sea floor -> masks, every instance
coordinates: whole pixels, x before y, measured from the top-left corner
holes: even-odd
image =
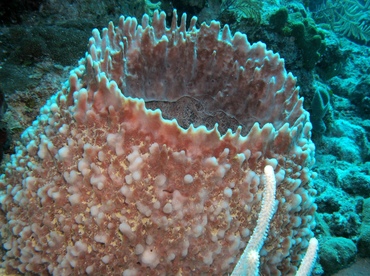
[[[370,274],[370,258],[358,258],[354,264],[353,264],[349,267],[339,271],[339,272],[333,275],[334,276],[369,276]]]

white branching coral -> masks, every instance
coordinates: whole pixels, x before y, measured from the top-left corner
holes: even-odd
[[[284,70],[284,61],[261,43],[251,45],[242,33],[231,34],[227,26],[221,30],[218,21],[196,28],[196,18],[191,19],[188,31],[184,14],[178,27],[176,11],[169,29],[165,25],[165,14],[155,12],[150,26],[148,16],[144,16],[140,26],[134,18],[121,17],[117,28],[112,23],[100,33],[95,29],[89,43],[89,52],[72,72],[63,89],[55,94],[40,111],[39,117],[22,135],[20,143],[0,179],[1,238],[5,252],[2,265],[8,270],[43,275],[164,275],[224,275],[231,273],[251,238],[261,212],[264,188],[266,181],[263,171],[266,166],[275,172],[277,208],[268,225],[265,241],[257,243],[254,256],[259,255],[259,271],[261,275],[294,274],[313,235],[315,206],[314,199],[315,191],[310,185],[314,155],[309,114],[303,108],[295,78]]]
[[[270,221],[271,221],[275,208],[276,181],[273,166],[267,165],[264,170],[266,178],[266,181],[262,203],[261,211],[257,222],[257,226],[254,228],[253,233],[249,241],[247,246],[239,260],[231,275],[232,276],[238,276],[242,275],[249,276],[254,276],[259,275],[259,253],[267,234]],[[296,276],[308,276],[310,275],[316,260],[318,248],[318,242],[316,238],[311,238],[307,252],[303,259]]]
[[[266,183],[264,189],[262,202],[261,207],[261,211],[258,218],[256,227],[253,229],[253,233],[251,237],[248,242],[247,246],[233,271],[232,276],[245,275],[251,276],[258,275],[259,263],[259,253],[266,238],[268,230],[269,225],[275,210],[275,205],[276,183],[275,175],[273,167],[268,164],[264,169],[265,174],[266,178]]]
[[[318,247],[319,249],[318,240],[315,238],[311,238],[309,242],[309,244],[306,255],[303,259],[296,276],[306,276],[311,275],[312,269],[313,271],[314,265],[317,257]]]

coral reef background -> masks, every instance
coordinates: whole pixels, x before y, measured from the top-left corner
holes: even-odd
[[[319,175],[313,182],[317,190],[316,201],[318,208],[316,233],[320,246],[319,259],[315,271],[316,275],[331,275],[359,260],[365,265],[370,257],[370,163],[369,133],[370,129],[370,94],[369,1],[277,1],[271,0],[259,1],[247,0],[160,1],[121,1],[117,0],[97,1],[53,1],[49,0],[39,1],[18,0],[0,4],[0,154],[4,163],[8,161],[20,135],[32,122],[47,99],[59,89],[86,50],[86,44],[93,28],[102,29],[110,21],[117,22],[119,15],[140,17],[145,13],[152,14],[155,9],[164,10],[170,18],[175,7],[179,14],[186,12],[189,20],[193,14],[199,18],[198,22],[216,20],[229,25],[232,32],[239,31],[246,33],[250,42],[262,41],[271,49],[285,59],[286,69],[298,77],[298,84],[305,99],[305,108],[310,111],[316,149],[316,164],[314,169]]]

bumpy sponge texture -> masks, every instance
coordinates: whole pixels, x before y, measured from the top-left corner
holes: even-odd
[[[308,114],[303,108],[293,76],[285,71],[282,58],[266,49],[262,43],[250,45],[243,34],[231,35],[227,27],[220,31],[219,23],[203,24],[198,30],[193,17],[189,30],[185,29],[185,16],[178,27],[176,13],[170,28],[165,28],[165,14],[155,12],[152,27],[145,15],[141,26],[132,18],[121,18],[117,28],[112,23],[100,33],[94,29],[88,54],[80,62],[61,91],[57,92],[41,110],[38,118],[22,135],[22,140],[0,180],[1,236],[6,252],[2,266],[25,273],[64,275],[80,274],[99,275],[169,275],[226,274],[231,272],[249,240],[260,212],[264,181],[263,168],[270,164],[276,173],[278,206],[261,251],[261,275],[294,274],[313,233],[315,205],[312,200],[315,192],[309,185],[314,151]],[[151,101],[175,102],[185,96],[202,103],[206,114],[218,109],[243,126],[222,136],[216,127],[209,129],[203,126],[183,128],[174,120],[164,120],[161,111],[146,109],[144,100]]]

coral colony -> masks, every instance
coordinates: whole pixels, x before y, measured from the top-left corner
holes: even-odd
[[[196,18],[192,19],[186,31],[186,14],[178,27],[176,11],[169,29],[165,25],[165,14],[156,12],[150,26],[148,15],[144,16],[140,26],[134,18],[121,17],[117,28],[112,23],[100,33],[95,29],[89,43],[89,51],[72,72],[63,89],[55,94],[41,110],[37,119],[22,135],[21,141],[0,179],[1,235],[4,250],[3,265],[8,271],[31,272],[40,275],[226,275],[232,273],[236,275],[309,275],[315,260],[318,242],[313,236],[315,206],[314,201],[315,191],[309,184],[313,176],[314,150],[308,112],[303,109],[295,78],[284,70],[284,60],[267,49],[263,43],[249,44],[244,34],[236,33],[233,37],[226,25],[221,31],[218,21],[196,28]],[[188,114],[177,114],[177,118],[164,119],[161,109],[149,110],[145,102],[179,102],[185,97],[200,104],[203,114],[213,117],[221,112],[227,120],[237,121],[235,131],[219,132],[217,125],[207,129],[205,125],[182,127],[178,123]]]

